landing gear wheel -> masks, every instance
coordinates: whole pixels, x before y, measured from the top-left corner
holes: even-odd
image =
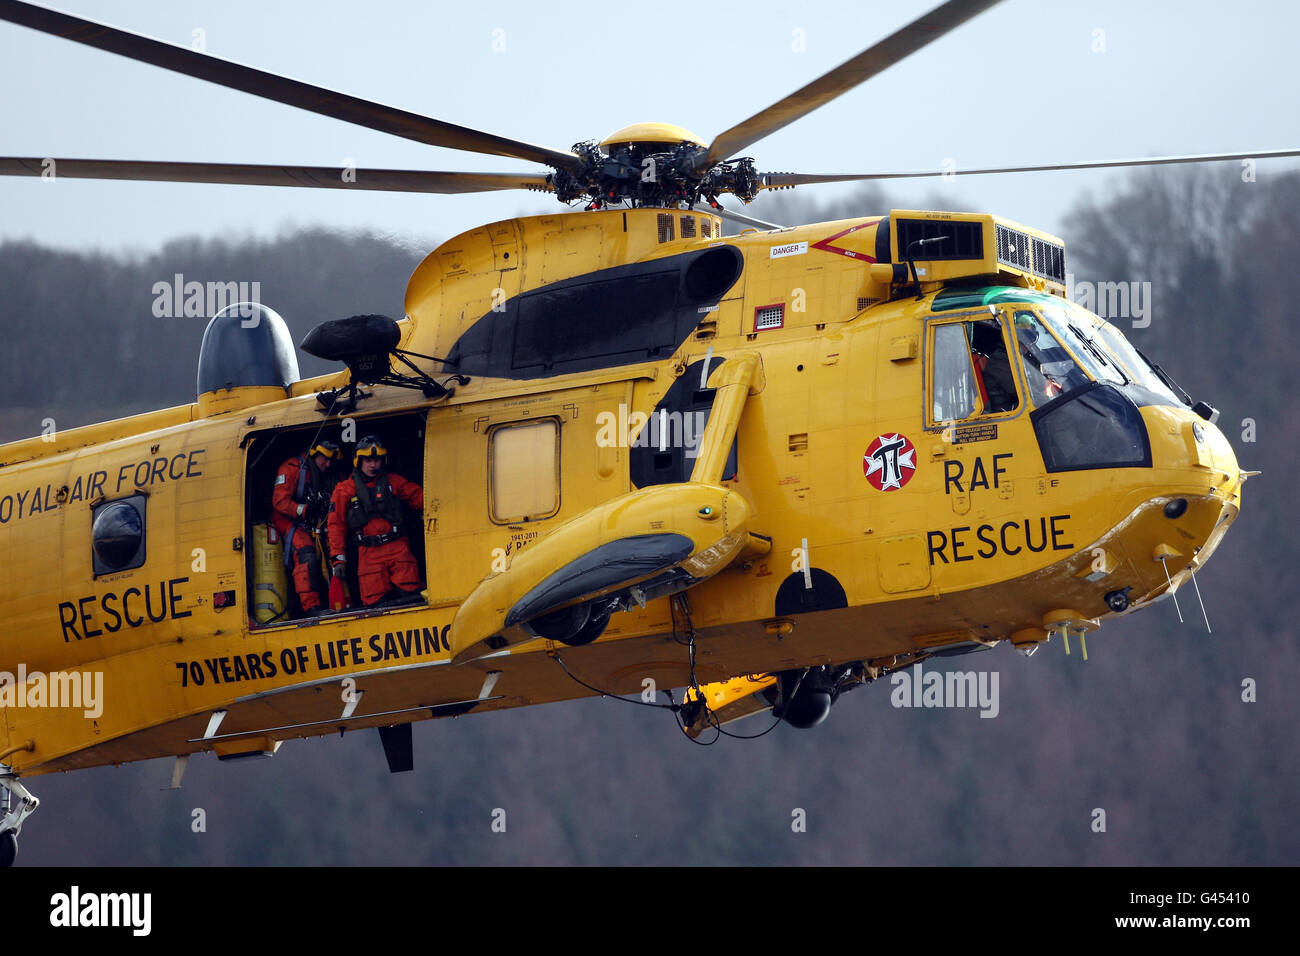
[[[779,713],[774,712],[792,726],[801,729],[809,729],[821,723],[828,715],[834,700],[833,685],[828,682],[825,668],[817,667],[802,672],[790,670],[779,674]]]
[[[591,609],[586,623],[577,633],[566,639],[561,639],[562,643],[574,647],[586,645],[596,640],[604,631],[609,621],[614,604],[605,604],[601,609]]]
[[[833,700],[831,693],[818,689],[802,689],[789,701],[782,715],[788,724],[800,729],[810,729],[821,723],[830,712]]]
[[[25,819],[39,806],[40,802],[9,770],[7,766],[0,764],[0,868],[12,866],[17,854],[17,836]]]
[[[528,622],[528,626],[538,637],[570,644],[573,638],[581,632],[588,623],[591,607],[590,603],[582,603],[543,615]]]

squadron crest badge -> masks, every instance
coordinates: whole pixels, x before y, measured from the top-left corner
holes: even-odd
[[[863,459],[864,475],[874,488],[881,491],[900,490],[911,478],[916,471],[915,449],[911,441],[900,433],[880,435],[869,445]]]

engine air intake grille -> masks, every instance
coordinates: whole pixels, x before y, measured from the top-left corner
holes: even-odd
[[[674,240],[674,217],[670,214],[659,214],[657,218],[658,226],[658,241],[661,243]]]
[[[696,237],[696,221],[694,217],[688,216],[682,216],[680,224],[680,234],[683,239]]]
[[[998,253],[998,260],[1003,263],[1026,271],[1030,271],[1031,246],[1029,237],[1024,233],[997,223],[996,230]]]
[[[983,243],[983,223],[967,221],[946,221],[899,219],[897,223],[898,249],[898,261],[905,261],[909,256],[909,248],[912,243],[922,240],[942,239],[940,242],[929,242],[911,253],[917,260],[949,260],[980,259],[984,258]]]
[[[1064,283],[1066,278],[1064,261],[1065,257],[1065,251],[1063,246],[1035,238],[1033,244],[1034,273],[1042,277]]]

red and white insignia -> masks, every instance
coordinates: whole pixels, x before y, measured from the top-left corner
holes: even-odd
[[[870,445],[863,458],[864,475],[875,489],[885,491],[901,489],[911,478],[916,471],[915,449],[910,440],[899,433],[878,436]]]

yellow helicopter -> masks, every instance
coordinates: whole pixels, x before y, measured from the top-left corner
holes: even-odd
[[[428,144],[539,162],[550,171],[494,174],[162,162],[57,159],[58,176],[448,193],[511,189],[545,190],[585,211],[493,222],[442,243],[411,276],[402,320],[360,315],[321,323],[301,348],[346,368],[303,381],[283,319],[261,303],[235,302],[211,318],[200,353],[196,402],[0,446],[0,647],[0,863],[13,863],[19,829],[38,803],[20,777],[173,755],[178,786],[189,755],[210,750],[225,759],[272,755],[284,740],[375,726],[393,772],[412,767],[411,722],[608,693],[665,696],[690,737],[760,712],[802,728],[819,724],[840,694],[931,657],[979,652],[1006,640],[1027,654],[1055,635],[1079,645],[1107,618],[1145,608],[1193,580],[1237,515],[1245,477],[1208,404],[1193,401],[1113,327],[1065,297],[1065,246],[1058,237],[992,215],[898,209],[876,216],[781,228],[723,208],[721,195],[750,201],[762,190],[881,176],[762,173],[742,151],[978,15],[997,0],[951,0],[710,142],[671,124],[640,123],[567,151],[532,145],[363,100],[16,0],[0,0],[0,19],[317,113]],[[1158,164],[1300,154],[1276,151],[968,171],[972,173]],[[7,157],[0,174],[42,175],[43,159]],[[724,218],[748,227],[724,237]]]

